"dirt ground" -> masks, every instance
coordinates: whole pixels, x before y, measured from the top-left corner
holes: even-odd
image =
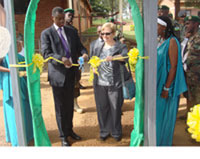
[[[83,114],[74,113],[74,131],[82,137],[82,141],[75,141],[69,137],[69,140],[72,144],[72,146],[129,146],[130,142],[130,135],[133,128],[134,104],[134,99],[130,101],[128,100],[125,101],[123,107],[122,125],[123,127],[123,137],[121,141],[117,143],[111,136],[107,141],[103,142],[99,140],[99,130],[97,118],[96,108],[94,99],[92,83],[91,85],[88,81],[89,75],[88,71],[82,74],[81,84],[87,88],[81,90],[81,95],[78,99],[78,103],[84,110]],[[55,117],[54,104],[51,87],[49,85],[47,81],[47,74],[45,71],[41,76],[41,83],[42,105],[42,112],[47,131],[51,142],[53,146],[61,146],[60,140]],[[200,146],[200,143],[197,143],[191,139],[190,134],[186,133],[185,128],[185,124],[183,120],[178,119],[180,115],[184,114],[186,107],[186,102],[184,98],[181,99],[175,130],[174,137],[173,146]],[[2,92],[0,92],[0,146],[11,146],[10,144],[5,142],[5,132],[3,118],[2,96]],[[29,144],[33,146],[33,142]]]

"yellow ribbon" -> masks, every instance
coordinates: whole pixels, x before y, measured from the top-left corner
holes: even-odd
[[[135,71],[135,67],[139,57],[139,59],[149,59],[149,57],[147,56],[141,57],[143,56],[139,56],[139,50],[136,48],[134,48],[130,50],[127,55],[129,56],[121,57],[117,57],[112,59],[112,61],[125,59],[129,58],[129,62],[131,71]],[[98,68],[101,63],[102,62],[106,61],[106,59],[102,59],[102,60],[98,57],[97,56],[93,56],[88,63],[91,65],[90,68],[90,76],[89,81],[92,82],[94,78],[94,74],[95,72],[98,76],[99,75],[98,70]]]
[[[193,108],[192,107],[190,112],[188,112],[187,125],[189,126],[188,131],[189,132],[191,133],[191,137],[197,141],[198,142],[200,142],[200,104],[197,104],[199,105],[195,105]]]
[[[63,62],[53,57],[50,57],[44,60],[44,59],[40,54],[36,53],[37,54],[34,54],[32,59],[32,63],[28,64],[23,64],[26,62],[20,62],[16,65],[12,64],[10,64],[10,67],[28,67],[32,65],[34,65],[33,68],[33,73],[35,73],[37,69],[37,67],[40,71],[40,73],[44,71],[43,70],[44,63],[49,61],[50,60],[54,60],[59,63],[63,64]],[[139,56],[139,50],[135,48],[133,48],[128,52],[128,56],[122,57],[117,57],[112,59],[113,61],[116,60],[120,60],[129,58],[129,62],[131,70],[131,71],[135,71],[135,68],[138,58],[141,59],[147,59],[150,57],[143,57]],[[90,76],[89,81],[92,82],[94,78],[94,74],[92,73],[97,73],[95,74],[99,75],[98,70],[98,68],[101,63],[102,62],[106,61],[106,59],[102,59],[102,60],[98,57],[97,56],[93,56],[89,61],[88,63],[91,65],[90,68]],[[79,64],[72,64],[72,66],[79,66]]]
[[[138,59],[149,59],[149,57],[147,56],[141,57],[143,56],[139,56],[139,50],[136,48],[131,49],[128,53],[129,59],[129,63],[131,71],[135,72],[135,69]]]
[[[102,60],[100,60],[100,58],[96,56],[94,56],[89,60],[88,64],[92,65],[90,67],[90,76],[89,81],[92,82],[94,78],[94,74],[95,72],[98,76],[99,75],[98,70],[99,65],[101,64]]]
[[[63,64],[63,62],[53,57],[50,57],[44,60],[43,56],[37,53],[35,54],[34,54],[32,59],[32,63],[28,64],[23,64],[26,62],[19,62],[19,63],[15,65],[16,64],[10,64],[10,67],[28,67],[32,65],[34,65],[33,68],[33,73],[35,73],[37,69],[37,67],[40,71],[40,73],[44,71],[43,70],[44,63],[49,61],[50,60],[54,60],[59,63]],[[72,66],[79,66],[79,64],[72,64]]]

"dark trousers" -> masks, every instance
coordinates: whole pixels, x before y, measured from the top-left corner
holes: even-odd
[[[112,136],[114,137],[118,137],[122,135],[121,115],[121,109],[124,101],[123,96],[122,88],[118,88],[112,87],[102,86],[96,85],[94,86],[95,100],[97,109],[98,119],[100,130],[100,135],[101,137],[105,137],[109,135],[111,133]]]
[[[74,94],[74,98],[78,98],[80,95],[80,86],[81,74],[81,70],[80,70],[77,68],[76,67],[75,74],[75,81]]]
[[[58,87],[52,86],[53,93],[55,106],[56,118],[57,123],[61,139],[64,139],[68,137],[72,131],[73,124],[72,122],[73,118],[74,100],[74,80],[75,74],[74,76],[74,71],[70,70],[72,71],[67,72],[67,77],[66,75],[65,83],[63,87]]]

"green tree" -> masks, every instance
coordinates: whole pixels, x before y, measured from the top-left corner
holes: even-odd
[[[90,0],[90,3],[93,11],[93,15],[106,15],[111,9],[109,5],[105,5],[107,4],[103,1],[105,0]]]
[[[185,6],[190,7],[200,8],[200,0],[185,0]]]
[[[96,15],[100,15],[101,13],[101,15],[110,13],[111,14],[115,13],[115,12],[119,11],[119,0],[90,0],[90,3],[93,10],[93,13],[94,11]],[[129,6],[128,0],[123,0],[123,12],[126,12],[127,11],[127,7]]]

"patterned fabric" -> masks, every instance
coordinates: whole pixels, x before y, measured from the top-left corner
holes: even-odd
[[[112,62],[102,62],[98,69],[99,72],[98,85],[105,86],[112,86],[113,84],[113,73]],[[100,59],[104,59],[112,53],[110,50],[112,48],[108,49],[103,48],[102,52],[100,56]]]
[[[195,104],[200,104],[200,34],[198,31],[194,36],[189,39],[188,44],[188,55],[186,63],[187,65],[187,69],[186,76],[188,88],[188,99],[193,102],[193,106]]]

